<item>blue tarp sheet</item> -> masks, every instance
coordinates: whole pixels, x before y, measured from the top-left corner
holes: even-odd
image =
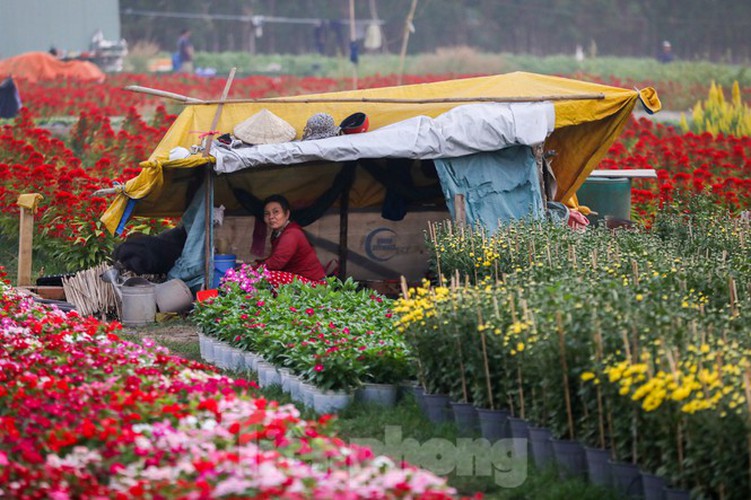
[[[205,182],[197,191],[181,220],[185,227],[187,235],[186,241],[181,255],[167,275],[168,279],[182,279],[193,292],[200,289],[204,282],[204,268],[205,210]]]
[[[446,158],[434,160],[451,217],[455,217],[453,200],[457,194],[463,194],[465,198],[467,223],[473,226],[479,223],[492,232],[496,230],[499,224],[519,219],[540,218],[544,216],[542,198],[535,159],[531,148],[527,146],[514,146],[494,152],[481,153],[455,158]]]

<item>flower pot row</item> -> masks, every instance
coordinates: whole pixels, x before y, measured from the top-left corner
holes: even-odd
[[[259,387],[277,385],[295,401],[313,409],[319,413],[335,413],[344,409],[354,400],[369,404],[373,404],[385,407],[393,407],[396,401],[397,386],[393,384],[365,384],[352,393],[341,391],[328,391],[306,382],[288,369],[277,366],[264,359],[261,355],[233,347],[220,340],[199,333],[199,345],[201,358],[220,368],[230,370],[245,370],[257,372]]]
[[[511,416],[509,410],[480,408],[471,404],[453,401],[447,394],[428,394],[419,388],[412,391],[424,415],[433,423],[454,422],[461,437],[481,437],[493,442],[503,439],[523,439],[527,449],[514,449],[514,454],[529,457],[538,469],[555,467],[562,479],[576,477],[588,480],[594,484],[613,489],[625,496],[643,498],[647,500],[686,500],[690,498],[688,491],[669,488],[664,478],[642,471],[636,464],[614,461],[609,450],[588,447],[575,440],[556,439],[549,429],[535,426],[525,419]]]

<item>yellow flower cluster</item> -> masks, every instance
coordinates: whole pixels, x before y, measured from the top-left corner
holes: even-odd
[[[432,287],[427,280],[423,280],[422,286],[410,289],[408,292],[408,298],[401,297],[396,301],[393,309],[396,314],[396,324],[399,332],[404,332],[407,327],[413,324],[417,324],[421,326],[426,326],[426,318],[433,318],[436,314],[436,308],[439,304],[448,300],[450,291],[447,287]]]
[[[717,409],[724,400],[730,410],[739,408],[745,397],[738,384],[732,384],[733,378],[737,381],[741,371],[738,365],[729,363],[725,364],[711,363],[717,353],[706,344],[687,348],[687,357],[672,369],[657,369],[648,352],[642,353],[641,362],[632,363],[627,360],[621,361],[605,368],[604,372],[610,383],[618,383],[620,396],[629,396],[633,401],[641,401],[642,410],[649,412],[655,411],[665,402],[679,403],[681,412],[692,414],[700,411]],[[593,373],[588,372],[581,375],[582,381],[597,380]]]
[[[490,242],[484,243],[481,248],[481,255],[476,257],[475,267],[480,268],[484,267],[487,268],[492,267],[496,261],[500,258],[500,254],[496,250],[497,246],[496,243],[491,240]]]
[[[684,131],[692,130],[699,133],[708,132],[714,135],[722,133],[738,136],[744,136],[751,135],[751,108],[742,102],[739,84],[735,80],[732,90],[732,98],[730,102],[726,101],[721,87],[713,82],[710,87],[708,99],[703,103],[699,100],[694,107],[692,115],[692,123],[690,127],[684,114],[681,118],[681,126]]]

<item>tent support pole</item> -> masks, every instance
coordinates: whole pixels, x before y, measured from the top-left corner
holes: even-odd
[[[340,218],[339,222],[340,226],[339,243],[339,259],[338,276],[343,282],[346,278],[347,270],[348,237],[348,223],[349,201],[349,187],[347,187],[342,194],[340,200]]]
[[[213,211],[213,193],[214,187],[213,166],[208,162],[206,166],[204,209],[205,222],[204,249],[204,281],[203,290],[211,289],[213,280],[212,249]],[[236,72],[236,68],[232,67],[229,75],[219,103],[216,110],[209,130],[205,138],[203,156],[208,157],[210,153],[210,149],[213,138],[213,133],[217,126],[222,112],[224,101],[226,101],[228,94]]]
[[[339,213],[340,217],[339,222],[340,227],[339,242],[339,258],[338,275],[339,279],[343,281],[346,279],[347,271],[348,243],[348,226],[349,204],[349,199],[353,178],[352,178],[343,189],[340,199]],[[344,165],[344,169],[355,169],[358,163],[354,162],[349,162]]]

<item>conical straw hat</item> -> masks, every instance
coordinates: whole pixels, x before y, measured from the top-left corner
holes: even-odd
[[[290,124],[266,109],[262,110],[235,126],[233,132],[234,136],[246,143],[251,144],[267,144],[287,142],[293,140],[296,135],[296,131]]]

